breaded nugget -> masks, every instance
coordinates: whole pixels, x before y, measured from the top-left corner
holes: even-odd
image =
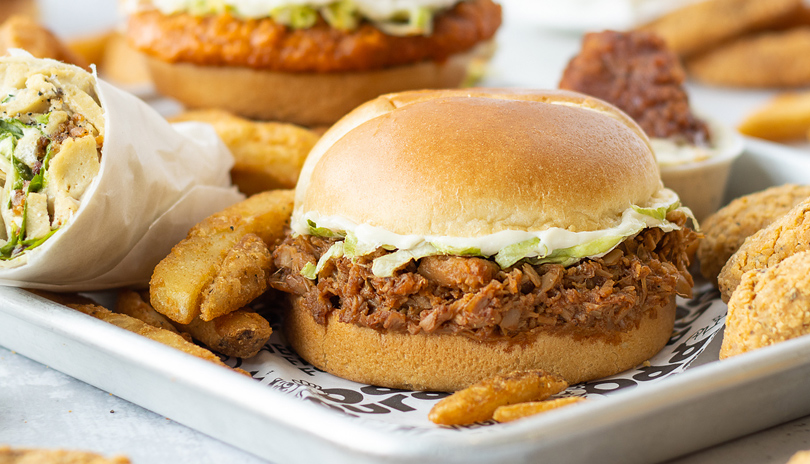
[[[751,270],[764,269],[775,265],[798,252],[810,250],[810,198],[800,203],[784,215],[778,218],[767,227],[748,237],[736,253],[731,257],[718,275],[718,285],[722,295],[723,301],[728,302],[731,295],[739,284],[744,273]]]
[[[743,87],[798,87],[810,85],[810,62],[807,58],[810,54],[810,25],[784,31],[770,32],[740,39],[719,47],[686,62],[687,71],[694,78],[705,83],[719,85]]]
[[[128,464],[131,462],[126,456],[115,456],[107,458],[95,453],[82,451],[15,448],[11,448],[5,445],[0,445],[0,464],[109,464]]]
[[[702,222],[702,231],[704,235],[697,252],[703,276],[716,285],[718,274],[728,260],[740,247],[747,238],[766,226],[810,196],[810,186],[802,186],[791,184],[785,184],[738,198]]]
[[[232,180],[244,194],[250,195],[267,190],[294,188],[307,155],[320,136],[314,132],[292,124],[273,122],[256,122],[235,116],[224,110],[208,110],[190,111],[173,118],[171,122],[192,121],[206,122],[212,125],[234,156],[235,162],[231,172]]]
[[[798,93],[792,92],[778,95],[756,111],[747,116],[738,128],[740,133],[751,136],[776,141],[803,139],[810,129],[810,92],[804,92]]]
[[[654,32],[663,37],[671,49],[683,57],[689,56],[708,49],[720,43],[749,31],[768,26],[790,15],[801,6],[801,0],[706,0],[683,7],[639,28]]]
[[[810,252],[805,251],[796,253],[767,269],[757,269],[746,272],[730,299],[723,341],[720,354],[721,359],[739,354],[801,336],[810,334]]]

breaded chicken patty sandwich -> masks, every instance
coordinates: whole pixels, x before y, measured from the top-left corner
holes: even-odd
[[[386,93],[412,89],[457,87],[465,80],[470,63],[485,54],[501,21],[501,7],[488,0],[129,0],[128,39],[133,46],[146,54],[157,90],[193,108],[215,107],[228,110],[249,118],[286,121],[311,126],[330,125],[361,103]]]
[[[291,307],[286,318],[286,335],[298,353],[318,368],[360,382],[397,388],[453,391],[505,371],[540,368],[561,375],[571,384],[617,373],[647,360],[666,344],[673,327],[676,294],[690,296],[693,281],[687,270],[697,234],[686,226],[690,213],[680,206],[677,194],[663,187],[647,136],[628,116],[601,100],[572,92],[476,89],[414,92],[386,95],[364,104],[333,126],[311,152],[298,183],[290,236],[273,252],[277,270],[271,285],[291,294]]]

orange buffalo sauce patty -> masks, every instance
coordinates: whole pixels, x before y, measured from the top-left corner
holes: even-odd
[[[252,19],[241,19],[227,14],[203,16],[184,14],[165,15],[155,10],[141,12],[130,16],[128,27],[129,40],[134,47],[158,59],[169,62],[182,62],[211,66],[242,66],[258,69],[287,72],[329,72],[366,71],[426,61],[442,61],[454,54],[469,50],[480,42],[491,39],[501,23],[501,7],[490,0],[473,0],[459,3],[452,8],[435,16],[432,35],[426,36],[394,36],[386,34],[368,23],[362,23],[356,30],[344,31],[330,27],[321,17],[313,27],[305,29],[293,29],[277,23],[270,18]]]

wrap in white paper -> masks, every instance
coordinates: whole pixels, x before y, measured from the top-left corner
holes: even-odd
[[[232,155],[209,125],[194,123],[171,125],[143,101],[99,79],[94,75],[95,89],[104,112],[105,134],[99,173],[82,197],[79,208],[68,224],[63,226],[43,244],[24,253],[23,258],[0,263],[0,285],[63,291],[86,291],[147,284],[154,267],[187,233],[192,226],[204,218],[244,198],[232,185],[229,173],[233,163]],[[4,59],[37,61],[60,66],[68,66],[57,62],[18,56]]]

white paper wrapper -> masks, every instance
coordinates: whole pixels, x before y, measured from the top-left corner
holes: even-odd
[[[96,78],[96,91],[104,111],[106,132],[99,173],[82,197],[80,206],[69,223],[61,228],[42,245],[26,252],[27,263],[13,267],[16,260],[5,262],[0,270],[0,285],[63,291],[86,291],[147,284],[154,266],[170,252],[172,246],[184,238],[191,227],[202,219],[244,198],[231,184],[229,172],[233,164],[232,155],[209,125],[194,123],[171,125],[143,101]]]
[[[227,364],[247,370],[256,379],[268,387],[304,401],[313,402],[346,416],[347,420],[366,420],[374,422],[374,427],[401,434],[436,433],[445,429],[459,430],[476,429],[497,423],[493,421],[466,426],[440,427],[429,422],[427,417],[432,405],[449,394],[436,392],[417,392],[365,385],[339,378],[319,370],[298,356],[283,337],[283,330],[277,321],[272,321],[274,329],[272,337],[259,354],[249,359],[229,358],[225,360]],[[673,334],[665,347],[645,364],[613,376],[571,386],[557,397],[579,396],[600,400],[615,394],[623,394],[681,373],[704,351],[715,335],[721,332],[724,324],[727,307],[720,299],[718,291],[706,283],[695,289],[695,296],[692,300],[677,299],[678,308]]]

